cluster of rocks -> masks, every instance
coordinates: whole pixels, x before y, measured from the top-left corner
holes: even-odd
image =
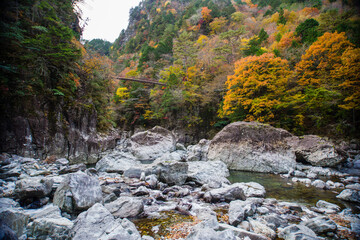
[[[349,214],[347,210],[340,212],[339,206],[323,201],[319,201],[312,209],[292,203],[278,201],[275,199],[250,197],[245,200],[235,200],[230,202],[228,215],[229,217],[229,224],[216,222],[216,218],[209,217],[198,225],[194,227],[193,231],[188,237],[188,239],[220,239],[222,237],[226,239],[260,239],[262,240],[279,238],[284,239],[345,239],[350,235],[356,238],[356,232],[360,222],[356,216]],[[338,224],[340,218],[351,223],[352,231],[348,227]],[[320,214],[321,209],[326,209],[329,214]],[[202,236],[207,236],[206,238],[202,238]]]
[[[342,173],[336,170],[328,168],[306,166],[301,164],[296,165],[296,170],[292,170],[287,174],[281,175],[284,177],[291,177],[291,181],[295,183],[299,183],[308,186],[312,186],[320,189],[331,190],[343,190],[337,197],[338,198],[347,201],[354,202],[360,204],[360,178],[357,176],[349,176],[345,173]],[[339,181],[333,181],[328,178],[335,178]]]
[[[252,171],[285,173],[289,176],[299,177],[300,172],[309,175],[315,171],[319,177],[323,171],[330,176],[336,175],[343,178],[345,189],[338,197],[355,204],[359,202],[358,178],[340,174],[336,171],[322,167],[316,168],[297,164],[295,150],[286,143],[286,139],[295,138],[284,130],[278,130],[267,125],[248,123],[235,123],[226,128],[211,141],[202,140],[199,144],[185,148],[182,144],[177,143],[173,134],[168,130],[158,127],[134,135],[119,145],[114,150],[103,153],[95,168],[88,168],[83,164],[69,165],[68,159],[58,159],[51,162],[45,162],[35,159],[3,154],[0,160],[0,221],[0,226],[10,239],[96,239],[153,239],[149,236],[142,236],[131,220],[141,218],[158,218],[161,211],[176,211],[180,213],[194,216],[202,222],[193,227],[186,239],[274,239],[278,237],[286,239],[320,239],[324,237],[338,239],[350,236],[359,237],[360,220],[358,215],[354,214],[348,209],[343,210],[337,205],[320,200],[315,207],[311,207],[265,198],[266,190],[262,185],[254,182],[231,184],[228,180],[229,173],[228,168],[250,170],[247,161],[253,161]],[[228,220],[218,220],[214,209],[223,208],[228,209]],[[304,154],[311,158],[322,154],[311,154],[303,148]],[[329,153],[331,160],[335,157]]]

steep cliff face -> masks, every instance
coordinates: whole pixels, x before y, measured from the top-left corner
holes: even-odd
[[[79,108],[65,109],[59,105],[52,110],[47,106],[42,110],[38,110],[30,114],[11,113],[1,117],[0,130],[0,151],[10,153],[17,154],[23,156],[44,159],[51,156],[68,158],[72,163],[83,162],[89,164],[95,163],[98,159],[98,154],[103,151],[114,147],[119,136],[116,131],[111,131],[107,136],[102,136],[96,131],[97,114],[94,109]]]
[[[52,155],[68,158],[74,162],[79,161],[90,163],[96,161],[96,153],[114,145],[117,136],[104,138],[98,135],[97,130],[106,131],[112,128],[112,124],[107,106],[111,103],[112,90],[111,85],[111,61],[103,57],[93,55],[84,48],[80,42],[81,30],[79,26],[79,15],[75,7],[79,0],[64,0],[22,1],[11,0],[1,2],[0,15],[1,30],[0,35],[0,93],[0,151],[40,158],[45,158]]]

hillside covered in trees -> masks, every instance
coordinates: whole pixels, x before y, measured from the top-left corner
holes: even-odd
[[[360,32],[359,8],[356,1],[312,0],[143,0],[138,7],[131,9],[128,28],[122,31],[114,43],[98,39],[81,42],[81,14],[77,9],[78,1],[5,1],[1,3],[1,61],[0,65],[1,133],[2,151],[9,151],[26,146],[35,151],[41,145],[45,152],[66,153],[77,152],[79,139],[98,146],[91,136],[98,133],[106,133],[115,128],[128,130],[159,125],[188,134],[194,140],[211,137],[224,126],[237,120],[257,121],[284,128],[296,134],[312,133],[334,137],[358,137],[360,116]],[[167,86],[159,86],[117,80],[116,76],[159,80]],[[91,151],[92,147],[84,146],[85,151]]]
[[[114,62],[114,71],[121,76],[156,79],[168,85],[155,87],[129,82],[120,82],[115,96],[116,120],[119,125],[152,125],[160,123],[169,128],[186,128],[191,131],[214,131],[231,122],[240,120],[264,122],[287,129],[297,134],[310,133],[337,136],[353,135],[359,131],[360,87],[359,83],[360,37],[359,33],[360,21],[356,1],[284,0],[246,0],[242,1],[218,0],[175,0],[171,1],[159,0],[146,0],[130,11],[130,22],[127,30],[122,31],[110,49],[110,57]]]

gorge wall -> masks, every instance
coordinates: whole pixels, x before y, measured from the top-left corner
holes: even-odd
[[[95,163],[98,159],[98,153],[110,148],[115,147],[116,141],[119,137],[115,131],[110,131],[106,136],[102,136],[97,131],[96,125],[97,121],[97,112],[93,109],[80,108],[80,107],[68,109],[64,108],[60,105],[53,107],[47,105],[34,112],[21,113],[12,111],[10,108],[8,114],[1,115],[0,128],[0,151],[10,153],[17,154],[22,156],[45,159],[52,156],[68,158],[72,162]]]

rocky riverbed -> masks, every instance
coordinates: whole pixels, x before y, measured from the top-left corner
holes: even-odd
[[[331,142],[315,136],[296,137],[286,131],[262,124],[238,122],[228,125],[211,140],[202,140],[196,145],[186,147],[176,141],[176,137],[169,131],[160,127],[138,133],[127,139],[123,139],[115,149],[102,153],[95,166],[90,167],[83,164],[71,164],[67,159],[52,157],[42,160],[6,154],[1,154],[0,183],[0,226],[3,239],[191,239],[360,239],[360,182],[360,155],[356,145],[345,145],[337,147]],[[266,189],[267,184],[260,181],[234,181],[229,176],[229,169],[274,174],[290,186],[298,185],[330,192],[335,197],[306,203],[284,199],[271,194]],[[277,191],[287,191],[285,187]]]

